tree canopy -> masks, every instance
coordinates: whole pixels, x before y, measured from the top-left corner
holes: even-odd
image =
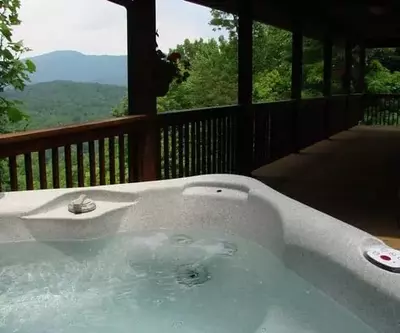
[[[20,60],[22,54],[29,50],[21,41],[15,41],[13,37],[13,27],[20,25],[21,22],[18,15],[18,11],[20,7],[20,0],[1,0],[0,3],[0,91],[10,87],[16,90],[23,90],[29,78],[29,74],[35,72],[35,66],[31,60]],[[0,95],[0,132],[7,132],[7,123],[16,123],[26,118],[25,114],[21,111],[18,101],[8,99]]]

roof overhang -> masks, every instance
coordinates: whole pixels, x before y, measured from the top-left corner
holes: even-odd
[[[295,24],[301,24],[305,36],[322,40],[329,33],[338,44],[347,39],[357,43],[363,43],[368,47],[391,47],[400,46],[400,1],[391,0],[304,0],[253,0],[253,16],[255,20],[285,29],[293,31]],[[238,0],[185,0],[197,4],[232,13],[238,13]]]

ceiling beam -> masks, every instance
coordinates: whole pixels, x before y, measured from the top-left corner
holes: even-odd
[[[127,7],[132,4],[133,0],[106,0],[108,1],[116,4],[122,6]]]

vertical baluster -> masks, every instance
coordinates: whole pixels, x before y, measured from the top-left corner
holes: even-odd
[[[393,105],[394,99],[392,98],[390,98],[389,103],[389,113],[388,117],[390,125],[393,125],[394,124],[394,120]]]
[[[89,161],[90,181],[90,186],[94,186],[97,184],[96,179],[96,156],[95,152],[94,141],[91,141],[88,143],[89,147]]]
[[[201,122],[201,140],[202,150],[201,169],[201,174],[205,174],[206,173],[207,163],[206,144],[207,146],[206,139],[206,122],[207,121],[203,120]]]
[[[207,173],[211,173],[211,164],[212,151],[211,153],[212,145],[212,137],[211,120],[210,118],[206,120],[206,134],[207,140],[206,138],[207,164]]]
[[[59,175],[59,157],[58,148],[53,148],[52,151],[52,176],[53,188],[60,188]]]
[[[218,160],[217,166],[218,170],[218,173],[224,173],[225,171],[224,164],[224,160],[225,156],[223,154],[224,149],[223,149],[225,138],[222,128],[223,120],[226,118],[218,118],[217,121],[218,150],[218,156],[217,160]]]
[[[390,97],[387,97],[385,100],[385,110],[384,119],[385,125],[388,125],[389,124],[389,120],[390,104]]]
[[[106,184],[105,167],[105,146],[104,139],[100,139],[98,142],[99,160],[99,181],[100,185],[104,185]]]
[[[236,158],[235,147],[236,141],[235,143],[236,138],[235,138],[237,131],[237,118],[236,116],[232,116],[230,117],[229,134],[229,145],[230,143],[229,149],[230,167],[229,172],[234,174],[237,170],[236,169]]]
[[[47,189],[47,180],[46,161],[45,152],[43,149],[41,152],[40,150],[38,154],[39,156],[39,165],[40,183],[40,188],[43,189]]]
[[[396,100],[394,97],[391,102],[392,119],[392,125],[395,125],[395,120],[396,122],[395,118],[396,110],[395,112],[396,108],[395,106],[396,104]]]
[[[190,123],[190,131],[191,157],[191,166],[190,175],[192,176],[196,174],[196,141],[195,122],[191,122],[193,123]]]
[[[221,139],[217,134],[217,124],[219,123],[220,119],[221,118],[214,118],[212,121],[212,172],[214,173],[218,173],[219,171],[218,164],[220,160],[218,156],[219,150],[217,147]]]
[[[221,151],[220,155],[222,156],[220,158],[221,162],[221,172],[226,173],[227,173],[228,165],[229,161],[228,146],[228,135],[227,131],[228,129],[226,125],[227,119],[227,117],[222,117],[224,118],[220,118],[219,125],[220,134],[221,140],[221,145],[220,147]]]
[[[125,145],[124,140],[125,142],[124,136],[123,134],[118,136],[118,142],[119,162],[119,173],[120,183],[125,183]]]
[[[169,126],[165,125],[163,128],[163,143],[164,171],[164,177],[165,179],[169,179],[170,177],[170,158],[169,149],[170,151],[169,144],[169,139],[170,135],[169,134]]]
[[[176,152],[177,148],[176,135],[176,126],[172,125],[171,128],[171,168],[172,178],[176,178],[177,176],[176,167],[177,169]]]
[[[156,139],[158,142],[157,153],[158,157],[157,164],[157,180],[160,180],[164,178],[162,176],[163,172],[163,152],[162,148],[164,140],[163,138],[164,132],[162,126],[161,127],[159,123],[157,125],[157,130],[158,138]]]
[[[84,172],[83,153],[83,144],[81,143],[79,143],[75,146],[77,146],[77,160],[78,178],[78,186],[81,187],[85,186],[84,179]]]
[[[396,98],[396,125],[399,125],[399,114],[400,112],[399,107],[400,109],[399,105],[400,104],[399,102],[399,98]]]
[[[183,141],[184,141],[183,136],[183,126],[184,125],[180,124],[177,126],[178,132],[178,162],[179,168],[178,173],[179,177],[183,177],[184,166],[183,165],[183,156],[184,152]]]
[[[13,156],[9,157],[9,170],[10,182],[10,186],[12,191],[18,191],[18,184],[17,165],[16,156]]]
[[[229,115],[226,120],[225,136],[226,146],[225,153],[226,157],[226,166],[225,170],[229,173],[232,171],[231,166],[231,156],[230,152],[231,146],[231,116]]]
[[[128,156],[128,182],[134,182],[134,177],[135,171],[138,169],[135,169],[136,165],[134,164],[138,161],[134,158],[134,144],[135,144],[132,133],[129,133],[127,137],[128,141],[128,145],[127,143],[128,148],[127,152]]]
[[[109,145],[109,168],[110,180],[110,184],[114,184],[116,183],[115,168],[115,141],[114,137],[110,137],[108,141]]]
[[[202,174],[201,173],[201,164],[202,160],[201,151],[201,125],[199,119],[196,123],[195,128],[196,126],[196,175]]]
[[[64,158],[65,160],[66,186],[69,188],[73,187],[72,174],[72,164],[71,151],[71,147],[70,145],[66,145],[65,147],[64,145]]]
[[[26,182],[26,189],[28,190],[32,190],[34,189],[33,185],[33,181],[32,162],[31,153],[28,153],[24,155],[25,172]]]
[[[189,131],[190,123],[186,123],[184,129],[184,145],[185,153],[184,151],[185,163],[185,175],[187,178],[190,174],[189,169],[190,171],[190,136]]]
[[[131,182],[135,182],[139,181],[139,177],[143,177],[139,174],[144,172],[141,170],[139,153],[139,144],[144,145],[142,144],[146,144],[145,141],[139,141],[142,136],[139,136],[135,133],[129,133],[128,136],[128,166],[129,164],[128,173],[128,181]]]

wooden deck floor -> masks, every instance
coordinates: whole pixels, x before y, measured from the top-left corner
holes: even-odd
[[[400,128],[390,127],[372,127],[358,126],[348,131],[340,133],[327,140],[318,143],[302,151],[298,154],[293,154],[254,171],[253,176],[279,191],[297,200],[366,231],[379,237],[395,248],[400,248],[400,199],[399,195],[400,183]]]

